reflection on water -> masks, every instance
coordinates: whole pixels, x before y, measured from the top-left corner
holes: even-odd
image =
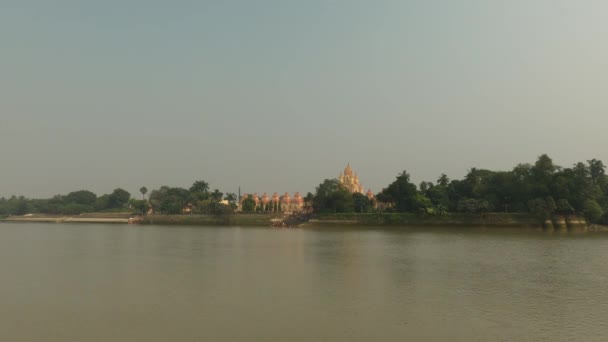
[[[463,229],[406,230],[400,229],[294,229],[35,224],[0,224],[0,263],[2,274],[0,317],[0,341],[401,341],[405,339],[438,341],[515,340],[565,340],[604,341],[608,339],[608,302],[606,254],[608,235],[590,233],[573,235],[511,232],[479,232]]]

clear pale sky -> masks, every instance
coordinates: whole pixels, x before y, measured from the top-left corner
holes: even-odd
[[[414,181],[435,180],[443,171],[451,177],[462,177],[470,167],[509,169],[519,162],[532,162],[544,152],[564,166],[596,157],[608,163],[608,2],[599,0],[421,1],[286,1],[159,1],[151,0],[57,1],[2,0],[0,4],[0,196],[44,197],[86,188],[101,194],[121,186],[136,195],[142,185],[152,189],[164,185],[189,187],[194,180],[203,179],[225,192],[274,192],[310,192],[325,178],[335,178],[349,161],[365,185],[376,192],[392,181],[398,172],[406,168]]]

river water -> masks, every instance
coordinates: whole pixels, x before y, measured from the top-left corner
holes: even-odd
[[[608,341],[608,233],[554,234],[512,232],[485,232],[463,229],[296,229],[54,224],[18,224],[2,223],[0,229],[0,341],[419,341]]]

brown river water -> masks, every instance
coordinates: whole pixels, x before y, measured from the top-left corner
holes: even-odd
[[[558,234],[510,231],[484,232],[467,229],[368,229],[364,228],[296,229],[58,224],[0,223],[0,341],[364,341],[608,341],[608,233]]]

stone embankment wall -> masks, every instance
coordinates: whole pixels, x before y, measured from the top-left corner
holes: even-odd
[[[550,220],[545,221],[544,226],[543,224],[545,230],[560,232],[573,231],[586,231],[589,226],[587,222],[584,217],[573,215],[568,216],[555,216]]]
[[[473,227],[512,227],[538,229],[542,229],[542,224],[536,219],[530,215],[522,214],[489,213],[483,214],[469,214],[451,213],[440,216],[429,216],[412,213],[393,213],[371,214],[349,213],[351,214],[325,214],[315,215],[313,219],[309,221],[309,225],[343,225],[380,226],[432,226],[445,227],[450,226]]]
[[[372,226],[384,226],[388,225],[399,226],[440,226],[447,227],[451,226],[470,227],[523,228],[536,230],[561,231],[586,231],[588,226],[586,220],[582,217],[573,215],[568,217],[562,216],[557,216],[543,223],[532,215],[517,213],[508,214],[504,213],[469,214],[451,213],[441,216],[427,216],[410,213],[397,213],[365,214],[352,213],[348,214],[324,214],[316,215],[307,225],[349,225]]]

